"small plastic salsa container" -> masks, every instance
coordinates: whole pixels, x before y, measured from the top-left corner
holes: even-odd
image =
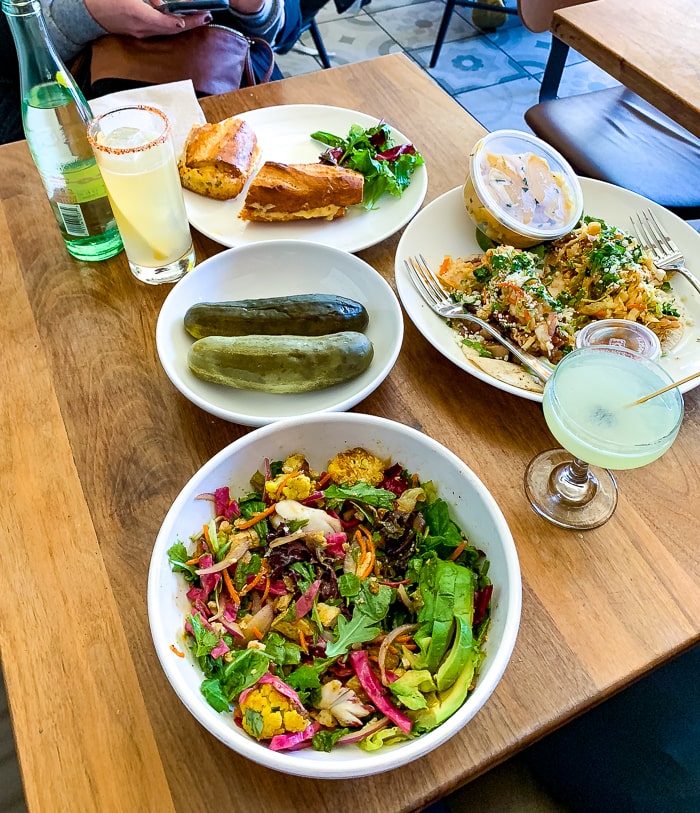
[[[496,243],[525,248],[563,236],[572,230],[580,219],[583,211],[583,196],[579,180],[568,162],[555,150],[545,142],[531,134],[515,130],[499,130],[488,134],[475,143],[470,155],[468,171],[464,187],[464,200],[467,211],[477,228]]]
[[[654,361],[658,361],[661,356],[661,347],[659,339],[654,332],[642,324],[622,319],[606,319],[589,323],[577,333],[575,340],[576,348],[591,346],[608,346],[613,350],[630,355],[637,354],[644,356]]]

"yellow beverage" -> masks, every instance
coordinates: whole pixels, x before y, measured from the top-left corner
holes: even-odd
[[[166,117],[158,109],[141,106],[117,110],[99,117],[91,124],[88,136],[97,160],[132,272],[141,280],[149,283],[174,282],[194,265],[194,253],[175,156]]]
[[[127,254],[132,262],[140,265],[157,267],[168,264],[182,257],[192,245],[178,173],[171,144],[167,142],[144,151],[128,155],[111,155],[100,164],[102,174]]]

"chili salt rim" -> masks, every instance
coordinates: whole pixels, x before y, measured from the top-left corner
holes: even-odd
[[[153,106],[139,104],[141,105],[131,105],[102,113],[91,121],[87,129],[87,137],[90,144],[93,148],[113,155],[119,155],[134,154],[166,142],[171,132],[171,123],[163,111]],[[164,130],[160,135],[144,144],[132,147],[111,147],[107,145],[98,143],[92,133],[93,128],[104,118],[126,110],[146,110],[160,117],[164,125]]]

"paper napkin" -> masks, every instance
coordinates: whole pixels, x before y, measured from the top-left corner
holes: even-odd
[[[176,157],[182,152],[188,134],[193,124],[204,123],[206,119],[197,99],[191,79],[178,82],[155,85],[108,94],[89,101],[93,114],[98,115],[125,106],[140,104],[153,106],[163,111],[171,123],[173,143]]]

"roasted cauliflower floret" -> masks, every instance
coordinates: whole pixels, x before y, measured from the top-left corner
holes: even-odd
[[[260,683],[247,693],[240,705],[241,723],[244,730],[258,740],[266,740],[286,733],[303,731],[309,724],[308,718],[301,713],[291,700],[284,696],[269,683]]]
[[[321,691],[321,697],[315,705],[320,710],[316,716],[321,724],[330,727],[339,724],[343,726],[362,726],[362,718],[374,711],[373,707],[362,703],[353,690],[343,686],[339,680],[333,679],[323,685]]]
[[[314,484],[308,476],[299,471],[294,472],[282,473],[273,479],[266,482],[265,489],[268,496],[273,500],[289,499],[294,500],[302,500],[308,497],[314,489]]]
[[[357,447],[338,454],[333,459],[328,466],[328,474],[334,483],[339,484],[353,485],[358,482],[366,482],[373,486],[377,486],[384,478],[385,465],[383,461],[362,448]]]

